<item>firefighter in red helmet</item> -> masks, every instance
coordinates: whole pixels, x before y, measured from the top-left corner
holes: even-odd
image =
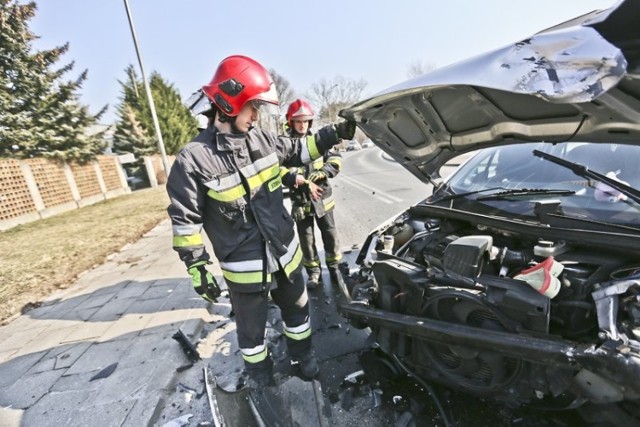
[[[186,266],[196,292],[207,301],[216,302],[221,293],[216,279],[206,268],[211,261],[201,236],[202,228],[209,238],[227,286],[236,321],[238,342],[249,377],[257,387],[273,385],[272,363],[265,337],[269,293],[280,308],[289,355],[298,365],[303,375],[312,379],[318,372],[318,364],[312,352],[308,300],[301,270],[302,255],[291,217],[284,207],[280,166],[300,166],[313,161],[337,143],[355,132],[355,123],[347,121],[320,129],[313,137],[294,139],[276,135],[253,126],[261,111],[278,108],[278,99],[271,76],[261,64],[246,56],[235,55],[224,59],[219,65],[212,80],[186,101],[193,114],[205,114],[209,119],[209,125],[178,153],[168,178],[167,189],[170,199],[168,211],[173,227],[173,246]]]
[[[330,276],[335,285],[341,277],[338,269],[338,265],[342,257],[333,211],[335,204],[329,179],[334,177],[340,172],[342,165],[342,158],[338,152],[331,150],[312,162],[304,166],[292,169],[283,182],[291,188],[292,214],[297,228],[303,255],[303,263],[308,275],[307,286],[310,290],[317,288],[322,279],[321,268],[321,263],[316,246],[314,224],[317,224],[320,231],[325,252],[325,263],[330,273]],[[304,100],[298,99],[290,104],[286,114],[290,137],[298,138],[311,135],[311,127],[313,122],[314,114],[312,106]],[[316,197],[315,185],[322,189],[320,197]]]

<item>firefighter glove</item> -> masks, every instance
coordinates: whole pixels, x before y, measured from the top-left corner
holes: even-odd
[[[313,182],[317,182],[323,180],[327,178],[327,175],[325,171],[321,170],[316,170],[312,172],[311,172],[308,177],[309,181]]]
[[[304,208],[301,206],[295,206],[292,211],[292,215],[293,219],[297,222],[304,220],[305,216]]]
[[[211,273],[207,271],[206,266],[209,263],[206,261],[201,261],[192,265],[188,268],[188,272],[191,277],[192,284],[196,292],[204,299],[211,302],[217,302],[217,298],[221,295],[221,290],[214,277]]]
[[[338,138],[346,140],[352,140],[355,134],[356,126],[355,121],[345,120],[335,125]]]

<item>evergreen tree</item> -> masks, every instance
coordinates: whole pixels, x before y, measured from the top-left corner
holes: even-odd
[[[37,5],[33,2],[21,4],[14,0],[0,0],[0,157],[12,157],[25,158],[39,156],[81,161],[88,160],[102,151],[104,144],[101,133],[87,134],[88,128],[96,123],[108,106],[95,115],[90,114],[87,107],[79,104],[77,92],[87,77],[86,69],[76,80],[63,81],[63,76],[73,69],[73,62],[56,69],[55,65],[68,50],[68,44],[48,50],[34,51],[32,45],[37,36],[29,29],[28,22],[35,14]]]
[[[144,91],[142,84],[138,79],[132,65],[129,65],[126,70],[127,78],[125,82],[119,81],[122,88],[122,101],[117,108],[118,119],[114,136],[114,141],[112,149],[117,153],[132,153],[138,158],[158,152],[157,146],[154,139],[150,136],[155,134],[152,126],[149,133],[139,118],[144,107],[144,101],[146,97],[142,99],[140,90]]]
[[[128,104],[123,104],[123,113],[119,122],[118,122],[114,136],[113,150],[118,153],[133,153],[138,158],[142,156],[153,154],[158,151],[157,146],[154,141],[143,128],[140,123],[132,106]]]
[[[172,84],[167,83],[157,72],[153,72],[150,78],[150,85],[161,130],[166,152],[171,155],[176,153],[197,134],[198,122],[188,109],[183,104],[179,93]],[[153,126],[150,112],[145,116],[148,120],[149,126]]]
[[[137,156],[158,152],[154,124],[142,79],[138,77],[133,66],[129,65],[126,70],[127,78],[124,82],[120,81],[122,89],[121,102],[118,108],[118,120],[116,127],[114,147],[119,152],[132,152]],[[197,121],[182,103],[180,96],[175,87],[164,80],[158,72],[152,72],[149,83],[163,140],[167,154],[176,154],[183,145],[190,141],[197,132]],[[131,129],[136,126],[135,122],[139,124],[140,132],[131,135]]]

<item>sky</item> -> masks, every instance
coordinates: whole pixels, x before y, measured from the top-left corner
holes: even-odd
[[[338,76],[353,80],[363,79],[368,83],[362,95],[366,98],[407,79],[411,64],[422,64],[439,68],[520,40],[544,29],[593,10],[608,8],[618,0],[431,0],[295,0],[231,0],[128,0],[146,75],[156,71],[177,89],[184,99],[211,79],[219,62],[229,55],[240,54],[252,57],[285,78],[300,97],[309,91],[311,85],[323,79],[330,81]],[[34,43],[34,49],[49,49],[68,42],[70,47],[59,64],[75,63],[74,69],[64,77],[71,79],[88,69],[88,79],[80,90],[80,99],[95,114],[105,105],[110,105],[101,122],[107,124],[117,120],[116,109],[121,97],[119,80],[125,80],[124,69],[130,64],[139,67],[124,0],[35,0],[39,8],[29,27],[40,39]]]

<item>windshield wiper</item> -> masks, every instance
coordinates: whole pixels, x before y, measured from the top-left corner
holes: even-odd
[[[615,179],[609,177],[598,172],[591,170],[585,165],[574,163],[553,155],[537,150],[533,150],[533,155],[552,162],[568,169],[577,175],[581,177],[594,179],[604,183],[635,201],[636,203],[640,203],[640,191]]]
[[[436,200],[431,200],[430,203],[438,203],[444,201],[452,200],[484,192],[499,190],[505,190],[505,187],[493,187],[489,188],[454,194],[444,196]]]
[[[535,196],[537,197],[542,196],[548,197],[547,196],[557,197],[574,195],[575,191],[571,190],[557,189],[528,189],[511,189],[488,195],[479,197],[475,200],[482,201],[491,200],[508,199]]]

